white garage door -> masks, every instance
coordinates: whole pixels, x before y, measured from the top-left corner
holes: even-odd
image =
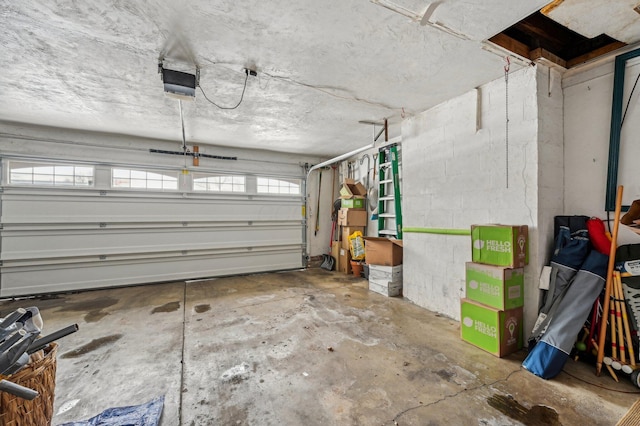
[[[53,162],[39,162],[4,158],[2,189],[0,195],[1,222],[0,239],[0,296],[4,297],[226,275],[299,268],[303,266],[303,176],[263,176],[244,173],[183,172],[179,170]]]

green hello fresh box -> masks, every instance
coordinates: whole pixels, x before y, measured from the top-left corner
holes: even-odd
[[[466,262],[466,297],[470,299],[501,310],[506,310],[523,306],[524,304],[524,272],[523,268],[518,268],[514,269],[470,262]]]
[[[522,334],[523,308],[521,307],[504,311],[496,309],[468,299],[461,299],[461,336],[463,340],[476,346],[498,357],[503,357],[522,348],[523,340]]]
[[[343,208],[364,209],[366,200],[365,198],[353,198],[345,199],[341,199],[341,208]]]
[[[472,261],[478,263],[515,268],[520,268],[528,264],[528,225],[517,226],[505,225],[472,225],[471,229],[472,245]]]

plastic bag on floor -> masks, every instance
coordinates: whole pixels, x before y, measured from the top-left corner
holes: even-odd
[[[112,408],[106,410],[89,420],[77,422],[65,423],[59,426],[120,426],[124,425],[139,426],[158,426],[162,413],[164,401],[164,396],[160,396],[142,405]]]

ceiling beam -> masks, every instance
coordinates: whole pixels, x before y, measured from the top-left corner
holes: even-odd
[[[588,61],[595,58],[623,47],[627,45],[626,43],[618,41],[609,44],[577,57],[567,61],[567,69],[572,67]]]
[[[530,50],[527,45],[516,40],[508,36],[503,33],[499,33],[489,39],[489,41],[523,57],[530,59],[529,54]]]
[[[536,13],[515,24],[512,28],[516,29],[540,41],[540,45],[534,47],[541,47],[558,52],[563,49],[564,46],[574,44],[586,39],[585,37],[561,25],[542,14]]]
[[[563,59],[556,55],[542,48],[537,48],[530,51],[530,59],[534,61],[542,58],[547,60],[563,68],[567,69],[567,62]]]

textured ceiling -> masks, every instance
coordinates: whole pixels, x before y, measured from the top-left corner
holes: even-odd
[[[593,38],[604,33],[619,41],[631,44],[640,41],[640,0],[615,0],[605,1],[583,0],[564,0],[556,7],[550,7],[547,15],[559,23],[588,38]],[[633,9],[639,7],[638,12]]]
[[[222,106],[234,106],[240,98],[245,78],[244,67],[256,68],[258,77],[249,77],[242,104],[235,110],[222,110],[207,102],[198,89],[195,102],[182,102],[187,143],[233,146],[330,156],[340,154],[371,142],[374,128],[357,122],[389,119],[392,126],[407,115],[417,113],[502,75],[504,59],[483,49],[483,41],[545,5],[546,1],[487,0],[483,1],[447,0],[432,4],[415,0],[323,0],[246,0],[198,0],[187,2],[164,0],[131,1],[117,0],[42,0],[4,1],[0,9],[0,56],[4,61],[0,80],[0,120],[14,121],[181,141],[179,102],[164,95],[157,68],[158,58],[164,55],[166,67],[193,72],[197,64],[200,70],[200,84],[210,99]],[[427,9],[428,21],[419,22]]]

